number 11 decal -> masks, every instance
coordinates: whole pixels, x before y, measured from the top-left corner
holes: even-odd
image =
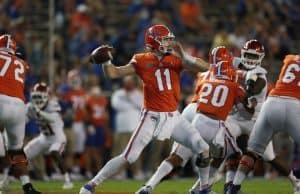
[[[157,80],[159,91],[164,91],[164,88],[162,78],[161,69],[157,69],[155,72],[155,75]],[[168,68],[166,69],[165,69],[163,73],[166,81],[167,89],[167,90],[171,90],[172,88],[170,74],[170,72]]]

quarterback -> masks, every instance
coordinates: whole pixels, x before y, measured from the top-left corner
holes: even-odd
[[[183,52],[174,54],[174,50],[178,50],[179,44],[174,41],[175,36],[165,25],[154,25],[147,29],[145,35],[145,41],[148,51],[140,54],[135,54],[129,63],[124,66],[116,67],[109,61],[111,58],[110,52],[111,48],[104,46],[98,48],[92,54],[94,62],[99,63],[104,63],[103,68],[106,75],[111,78],[115,78],[122,77],[127,75],[136,74],[142,79],[144,92],[144,106],[142,110],[139,123],[123,153],[109,161],[99,172],[94,178],[81,188],[80,194],[90,194],[94,192],[95,187],[119,171],[125,166],[136,161],[143,150],[151,141],[155,139],[162,140],[170,138],[190,148],[197,155],[200,168],[208,169],[209,161],[209,146],[202,138],[198,132],[177,110],[180,94],[180,86],[179,79],[181,71],[188,68],[198,68],[199,71],[207,70],[208,64],[199,58],[195,58]]]

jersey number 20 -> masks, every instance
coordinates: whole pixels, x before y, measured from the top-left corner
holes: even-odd
[[[199,102],[202,103],[206,104],[210,101],[211,104],[216,107],[221,107],[225,105],[226,99],[227,99],[229,90],[227,86],[225,85],[217,85],[215,88],[212,84],[208,83],[204,83],[202,87],[202,91],[201,94],[199,98]]]

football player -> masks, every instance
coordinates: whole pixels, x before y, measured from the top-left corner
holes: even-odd
[[[236,194],[240,191],[241,185],[247,174],[254,166],[256,160],[263,155],[268,144],[271,140],[274,134],[280,132],[286,132],[298,143],[300,143],[300,100],[300,54],[296,55],[287,55],[284,60],[280,75],[274,89],[270,93],[267,99],[263,105],[250,136],[248,143],[247,151],[242,158],[232,184],[228,188],[226,194]],[[300,190],[299,183],[293,173],[290,174],[290,179],[293,179],[292,183],[294,184],[294,193],[299,194]]]
[[[222,46],[214,48],[211,52],[209,58],[210,64],[210,70],[204,73],[199,74],[194,96],[191,103],[184,109],[182,115],[189,121],[193,123],[206,142],[210,144],[211,155],[214,157],[220,157],[219,154],[225,153],[232,153],[239,152],[235,140],[225,128],[224,120],[235,101],[243,96],[244,92],[241,87],[237,87],[237,93],[230,92],[231,96],[222,90],[216,89],[225,86],[227,89],[228,84],[236,81],[236,73],[232,66],[232,62],[233,58],[227,48]],[[147,183],[146,186],[154,188],[161,180],[165,176],[170,173],[173,168],[177,167],[184,166],[186,163],[193,155],[192,151],[188,148],[175,142],[170,155],[166,160],[162,162],[155,173]],[[218,112],[211,101],[216,99],[210,95],[220,96],[220,95],[224,101],[224,105],[220,106],[218,104]],[[210,180],[204,184],[201,180],[202,186],[199,185],[201,193],[213,193],[208,186],[212,184]],[[227,85],[217,86],[217,84],[215,89],[203,87],[203,85],[208,84],[210,88],[212,83],[219,83],[220,81]],[[201,100],[201,95],[205,95],[210,89],[212,94],[205,96],[206,100]],[[201,176],[206,176],[205,181],[210,173],[207,171],[199,175],[202,180]],[[226,138],[226,143],[219,141],[220,137],[222,140]],[[223,112],[225,116],[220,117],[219,113]],[[229,90],[235,90],[235,88],[239,85],[238,84]],[[137,193],[143,193],[141,188]],[[214,138],[218,135],[218,140]],[[167,166],[171,166],[171,168],[166,168]],[[221,75],[217,75],[218,72]],[[204,111],[210,111],[209,113]],[[220,149],[224,149],[221,152]],[[231,146],[226,146],[227,144]]]
[[[249,135],[251,132],[258,115],[261,110],[262,105],[267,95],[268,89],[268,84],[266,75],[267,71],[261,66],[265,53],[263,45],[257,40],[248,40],[245,44],[241,50],[241,62],[239,68],[245,72],[243,80],[243,84],[249,95],[251,100],[258,104],[256,105],[254,114],[249,116],[248,111],[244,109],[238,105],[239,109],[235,110],[233,114],[229,116],[228,120],[230,129],[234,136],[237,137],[243,134]],[[287,167],[280,162],[275,156],[272,142],[271,140],[266,148],[263,156],[264,160],[270,162],[271,165],[280,172],[285,175],[287,175],[290,173]],[[232,154],[228,159],[226,165],[226,177],[224,189],[225,193],[231,183],[232,184],[238,164],[239,164],[240,156],[236,154]],[[291,175],[291,180],[295,180],[292,177]],[[245,152],[244,148],[241,149]]]
[[[74,133],[75,140],[74,141],[74,171],[75,173],[79,173],[80,169],[80,160],[83,154],[85,148],[86,136],[85,116],[86,112],[85,105],[86,96],[86,92],[84,88],[82,86],[82,81],[79,73],[77,69],[73,69],[68,72],[67,77],[67,82],[69,89],[65,94],[63,98],[67,103],[71,104],[74,112],[74,116],[72,125],[72,129]]]
[[[147,29],[145,35],[145,41],[148,51],[140,54],[135,54],[131,60],[127,65],[116,67],[109,61],[103,61],[108,59],[111,48],[107,46],[103,46],[96,49],[92,54],[97,54],[101,55],[103,60],[98,60],[95,62],[104,62],[103,67],[105,74],[111,78],[117,78],[129,75],[136,74],[143,80],[144,98],[144,106],[142,110],[139,123],[123,153],[109,161],[99,172],[94,178],[81,188],[80,194],[90,194],[95,191],[95,187],[119,171],[125,166],[136,161],[145,147],[154,139],[162,140],[170,138],[190,148],[198,157],[198,166],[205,170],[209,168],[209,146],[202,138],[195,128],[177,111],[177,108],[180,96],[180,74],[183,69],[197,67],[199,71],[208,69],[208,64],[201,59],[193,57],[183,52],[175,54],[173,48],[178,47],[179,43],[175,42],[173,33],[164,25],[154,25]],[[145,188],[150,190],[152,188]]]
[[[87,130],[86,153],[87,153],[86,162],[86,166],[88,174],[88,177],[92,177],[92,173],[94,174],[98,172],[99,168],[102,166],[101,157],[104,149],[105,139],[105,134],[106,134],[105,130],[108,130],[108,126],[109,116],[108,109],[107,111],[108,102],[107,98],[102,94],[99,86],[92,86],[86,101],[87,118],[86,119],[89,123]],[[93,164],[98,165],[94,166]]]
[[[24,101],[25,101],[24,90],[25,75],[29,67],[25,61],[16,56],[16,52],[17,46],[16,42],[10,34],[5,34],[0,37],[0,104],[1,108],[0,117],[1,128],[5,128],[7,136],[7,144],[6,142],[7,154],[9,159],[14,173],[21,181],[23,188],[25,194],[37,194],[41,193],[35,190],[30,182],[27,169],[27,159],[22,147],[23,147],[23,143],[25,132],[26,107]]]
[[[27,120],[35,120],[38,126],[41,134],[33,139],[24,147],[24,151],[29,161],[30,160],[40,154],[49,154],[59,168],[65,179],[65,183],[63,185],[63,189],[69,189],[73,188],[73,184],[70,179],[69,173],[67,171],[62,159],[61,155],[64,149],[66,142],[66,138],[63,129],[64,124],[60,114],[61,108],[56,99],[49,97],[49,91],[48,87],[45,82],[41,82],[35,84],[31,92],[30,97],[30,101],[27,105]]]

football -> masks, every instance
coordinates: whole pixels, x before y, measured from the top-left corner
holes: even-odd
[[[111,52],[113,49],[114,48],[108,45],[102,45],[95,49],[94,49],[90,55],[90,62],[97,64],[101,64],[113,59]]]

